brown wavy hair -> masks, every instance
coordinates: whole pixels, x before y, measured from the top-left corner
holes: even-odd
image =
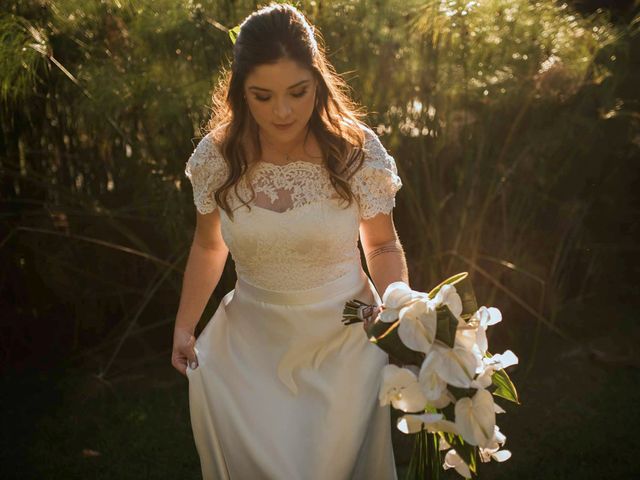
[[[215,201],[233,219],[228,197],[232,187],[239,199],[237,186],[245,173],[252,174],[248,157],[253,152],[259,156],[262,151],[258,134],[258,127],[250,112],[244,96],[244,84],[248,75],[259,65],[276,63],[279,59],[289,59],[310,70],[317,81],[316,100],[314,110],[309,121],[309,131],[317,138],[322,154],[324,164],[328,169],[331,183],[340,197],[350,205],[355,199],[348,181],[364,162],[363,148],[365,136],[362,126],[365,113],[350,97],[348,84],[338,75],[326,56],[324,41],[320,33],[301,12],[291,5],[271,3],[249,15],[241,24],[233,49],[233,58],[230,69],[223,67],[212,95],[212,114],[205,128],[207,133],[212,132],[213,141],[217,144],[229,168],[228,178],[214,193]],[[252,198],[241,202],[251,208],[248,204],[256,195],[249,181]]]

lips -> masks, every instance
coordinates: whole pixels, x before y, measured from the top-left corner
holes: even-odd
[[[286,128],[292,125],[296,122],[295,121],[287,124],[278,124],[274,123],[274,127],[275,126],[279,128]]]

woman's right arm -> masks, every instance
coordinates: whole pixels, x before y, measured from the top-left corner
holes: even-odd
[[[196,361],[193,346],[195,328],[206,306],[213,291],[220,280],[229,252],[221,234],[219,209],[217,208],[210,213],[204,214],[197,212],[196,228],[185,270],[174,332],[174,345],[172,359],[172,365],[185,375],[186,363]]]

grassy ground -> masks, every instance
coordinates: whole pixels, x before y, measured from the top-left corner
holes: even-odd
[[[5,380],[3,403],[8,402],[2,409],[11,427],[3,432],[6,436],[2,453],[2,478],[71,479],[75,478],[116,479],[161,479],[166,478],[183,479],[198,478],[199,468],[189,422],[186,383],[176,372],[176,378],[161,380],[170,376],[168,371],[160,372],[149,369],[142,375],[123,378],[110,389],[86,372],[52,371]],[[87,449],[99,452],[99,456],[86,455],[82,452]]]
[[[4,479],[165,479],[199,479],[199,464],[190,429],[186,380],[168,367],[168,359],[164,363],[117,378],[112,386],[107,386],[91,376],[90,372],[62,370],[6,376],[2,380],[1,408],[4,415],[2,434],[0,477]],[[495,463],[481,465],[481,479],[640,479],[640,444],[636,432],[640,430],[640,370],[634,357],[617,358],[638,338],[632,317],[626,323],[618,321],[616,330],[607,332],[606,337],[584,339],[582,343],[613,354],[604,362],[595,358],[584,348],[570,346],[544,332],[544,353],[539,353],[534,368],[526,375],[523,363],[511,374],[518,387],[523,405],[516,407],[503,402],[508,412],[498,417],[501,429],[507,436],[507,446],[514,456],[501,466]],[[405,459],[408,443],[399,432],[393,435],[398,459]],[[461,478],[451,470],[441,478]],[[100,454],[83,453],[85,448]],[[404,467],[399,465],[401,478]]]

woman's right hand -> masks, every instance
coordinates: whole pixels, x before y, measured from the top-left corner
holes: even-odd
[[[186,376],[187,361],[189,363],[191,370],[197,368],[198,363],[194,347],[196,338],[191,331],[176,327],[174,331],[172,355],[172,364],[182,375]]]
[[[368,312],[363,321],[363,327],[366,333],[369,334],[369,330],[376,320],[381,310],[380,306],[374,304],[371,308],[370,312]]]

